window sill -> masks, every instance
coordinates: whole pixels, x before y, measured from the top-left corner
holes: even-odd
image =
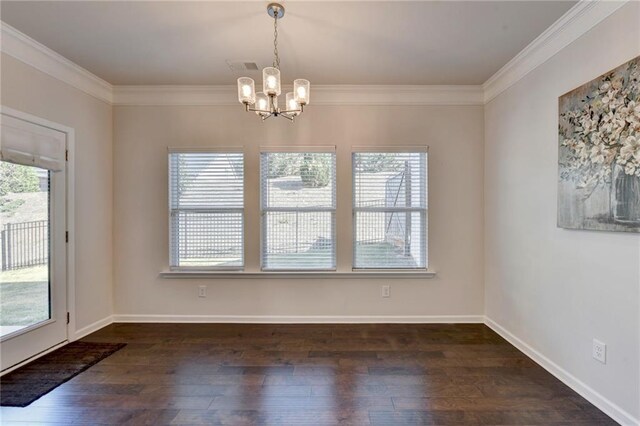
[[[196,279],[268,279],[272,278],[283,279],[300,279],[304,278],[311,279],[353,279],[372,278],[377,279],[388,278],[427,279],[435,278],[436,273],[432,271],[360,271],[348,272],[318,271],[300,272],[296,271],[290,272],[268,272],[264,271],[256,272],[246,272],[240,271],[236,272],[218,271],[176,271],[163,271],[158,275],[162,278],[169,279],[198,278]]]

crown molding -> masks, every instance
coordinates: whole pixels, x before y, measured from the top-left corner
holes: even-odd
[[[484,103],[487,103],[530,73],[609,16],[630,0],[613,1],[601,0],[581,0],[528,45],[519,53],[492,76],[483,84],[484,94]]]
[[[237,105],[236,85],[200,86],[179,85],[163,86],[114,86],[4,22],[0,21],[1,51],[35,68],[44,73],[103,101],[113,105]],[[483,105],[483,90],[481,86],[446,86],[376,85],[313,85],[313,105]],[[283,87],[286,92],[291,87]]]
[[[331,86],[314,86],[313,91],[314,103],[320,105],[483,105],[483,90],[481,86],[447,85],[440,86],[436,85],[335,85]]]
[[[610,1],[604,0],[581,0],[492,76],[482,86],[374,85],[313,85],[312,105],[400,106],[405,105],[483,105],[496,97],[631,0]],[[112,105],[237,105],[236,88],[230,85],[210,86],[114,86],[0,20],[1,51],[33,67],[86,93]]]
[[[481,86],[416,86],[346,85],[313,85],[312,105],[474,105],[483,105],[483,91]],[[238,105],[236,86],[114,86],[113,105]],[[290,87],[284,86],[282,92],[291,91]]]
[[[170,105],[232,105],[237,103],[237,94],[234,86],[218,85],[203,86],[185,85],[142,85],[134,86],[123,85],[114,87],[113,96],[113,105],[131,105],[135,106]]]
[[[5,53],[37,69],[52,77],[62,81],[98,99],[111,104],[113,99],[113,86],[109,83],[76,64],[9,25],[0,20],[0,51]]]

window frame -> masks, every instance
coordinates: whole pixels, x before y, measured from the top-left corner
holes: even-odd
[[[175,148],[169,147],[167,151],[168,191],[168,207],[169,271],[177,273],[201,272],[206,273],[241,273],[245,270],[246,264],[246,241],[245,237],[246,215],[245,209],[247,204],[245,199],[246,193],[245,153],[243,148],[233,147],[189,148]],[[242,185],[243,189],[242,200],[242,207],[218,208],[172,208],[172,177],[171,154],[191,154],[240,154],[242,158],[243,173],[242,174]],[[177,252],[178,248],[173,231],[173,222],[174,212],[179,212],[182,211],[187,211],[199,213],[227,213],[240,214],[242,222],[240,235],[241,241],[241,248],[240,265],[232,266],[217,266],[209,265],[187,266],[174,265],[175,260],[179,259]]]
[[[380,146],[342,146],[339,150],[334,146],[257,146],[187,147],[167,148],[169,152],[187,153],[192,152],[217,152],[242,153],[244,173],[243,178],[243,187],[242,268],[232,267],[179,266],[171,267],[168,257],[163,269],[158,273],[161,279],[339,279],[389,279],[431,279],[438,276],[429,263],[428,249],[429,245],[428,231],[429,225],[428,196],[429,192],[428,177],[428,146],[417,144],[416,145]],[[355,235],[349,228],[355,225],[353,209],[353,152],[410,152],[423,150],[427,153],[426,162],[426,203],[425,244],[426,268],[394,269],[353,268]],[[335,267],[331,269],[262,269],[263,228],[262,223],[261,156],[262,152],[332,152],[334,156],[334,212],[332,216],[333,222],[333,259]],[[170,194],[168,194],[168,232],[167,256],[171,256]],[[260,232],[259,244],[247,240],[246,236],[254,232]],[[348,179],[351,172],[352,188],[345,187],[344,178]],[[347,261],[350,243],[352,259]],[[171,176],[168,172],[168,187],[169,193]],[[352,197],[352,203],[348,202],[348,197]],[[351,155],[351,159],[346,159],[347,155]]]
[[[261,147],[259,154],[259,187],[260,243],[260,251],[259,255],[260,271],[265,274],[274,273],[307,273],[311,274],[316,273],[334,273],[337,269],[337,155],[335,146],[328,146],[306,147],[302,146],[300,147]],[[263,186],[263,155],[275,153],[290,154],[304,154],[308,153],[319,154],[331,154],[333,162],[332,175],[332,201],[333,207],[312,207],[308,208],[302,207],[266,207],[264,198],[265,194]],[[332,253],[331,252],[333,266],[329,268],[271,268],[265,267],[265,255],[267,240],[267,224],[266,217],[269,212],[315,213],[326,212],[330,213],[331,221]]]
[[[398,274],[416,272],[428,272],[429,268],[428,244],[429,228],[428,224],[429,214],[428,215],[429,205],[428,197],[429,191],[429,181],[428,177],[429,167],[429,147],[424,145],[417,145],[415,146],[386,146],[374,147],[362,146],[352,147],[351,156],[352,200],[351,206],[352,228],[351,242],[352,254],[352,262],[351,269],[353,273],[380,272],[397,272]],[[425,155],[425,161],[424,180],[425,186],[420,190],[424,192],[424,207],[356,207],[356,154],[387,153],[393,154],[410,153],[419,153]],[[421,249],[424,257],[424,267],[405,268],[399,267],[392,268],[376,267],[356,267],[356,260],[357,234],[357,213],[368,213],[366,212],[380,213],[395,212],[416,213],[420,214],[423,226],[420,232],[423,236]]]

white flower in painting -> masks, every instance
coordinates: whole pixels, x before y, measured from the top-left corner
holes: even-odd
[[[634,101],[630,101],[627,107],[621,108],[621,112],[624,116],[626,121],[630,124],[636,126],[640,123],[640,104]]]
[[[625,120],[621,118],[616,114],[612,120],[610,140],[610,144],[618,143],[621,134],[624,130],[627,124]]]
[[[611,102],[612,98],[610,94],[611,92],[611,91],[606,94],[606,95],[602,97],[601,101],[603,105],[607,105]]]
[[[636,166],[634,163],[630,162],[625,166],[624,172],[625,170],[625,174],[630,175],[631,175],[635,174],[636,170]]]
[[[629,136],[625,140],[623,145],[620,151],[618,162],[623,164],[628,162],[631,158],[635,158],[637,162],[640,161],[640,137]]]
[[[606,114],[602,116],[601,124],[600,129],[606,132],[611,132],[613,127],[614,115],[611,111]]]
[[[626,120],[631,114],[634,108],[635,101],[630,101],[628,104],[624,105],[624,104],[619,107],[616,111],[616,115],[619,119],[624,120]]]
[[[610,82],[606,81],[608,82],[604,82],[600,87],[600,92],[602,93],[606,93],[611,87],[611,86]]]
[[[588,108],[593,111],[597,113],[599,112],[603,112],[604,108],[603,107],[602,98],[598,93],[594,93],[591,97],[592,98],[590,102],[587,107]],[[586,113],[585,109],[582,113]]]
[[[601,164],[605,162],[605,158],[606,150],[605,146],[603,144],[600,144],[593,146],[590,153],[590,157],[592,162],[597,164]]]
[[[597,131],[599,132],[595,132],[591,133],[590,138],[590,140],[591,144],[596,145],[598,145],[602,143],[603,141],[603,135],[601,131]]]
[[[616,110],[621,107],[624,106],[625,102],[626,95],[623,93],[621,93],[619,91],[619,95],[612,99],[612,100],[609,105],[611,109],[616,109]]]
[[[590,118],[589,116],[583,116],[581,120],[581,124],[583,131],[585,135],[590,133],[596,130],[597,128],[598,121]]]
[[[578,154],[582,161],[586,161],[588,159],[589,155],[589,146],[582,141],[580,141],[576,143],[575,148],[576,153]]]

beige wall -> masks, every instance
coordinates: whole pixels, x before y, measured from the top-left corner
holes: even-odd
[[[280,118],[262,123],[255,115],[246,113],[238,106],[123,106],[114,108],[114,175],[115,313],[127,315],[347,316],[483,315],[483,186],[483,108],[479,106],[360,107],[312,106],[295,125]],[[157,275],[168,268],[167,147],[244,146],[246,154],[246,262],[248,271],[259,269],[258,157],[260,145],[337,145],[337,197],[338,271],[349,271],[351,264],[351,201],[350,150],[353,145],[402,145],[427,143],[430,147],[430,169],[429,254],[430,268],[438,272],[435,279],[394,279],[390,299],[380,298],[380,285],[386,280],[358,279],[285,279],[261,280],[239,279],[162,279]],[[197,298],[197,285],[208,285],[208,298]]]
[[[556,364],[636,418],[640,418],[640,321],[639,303],[640,271],[640,236],[636,234],[564,230],[556,227],[558,139],[557,133],[559,96],[640,54],[640,3],[632,1],[485,106],[485,197],[486,315]],[[607,365],[600,364],[591,357],[593,337],[608,344]]]
[[[75,129],[75,151],[74,155],[75,175],[75,236],[76,246],[75,269],[76,291],[76,329],[80,329],[111,315],[113,311],[112,282],[113,271],[112,254],[112,173],[113,169],[112,154],[112,110],[111,106],[33,68],[2,52],[1,75],[1,104]]]

